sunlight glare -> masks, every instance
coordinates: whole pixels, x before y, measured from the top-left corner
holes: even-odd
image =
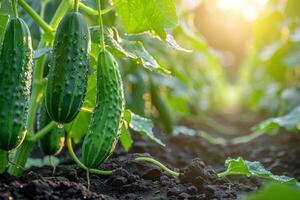
[[[268,1],[269,0],[217,0],[217,6],[221,9],[223,10],[230,11],[243,15],[248,21],[252,21],[256,19],[257,16],[261,10]]]

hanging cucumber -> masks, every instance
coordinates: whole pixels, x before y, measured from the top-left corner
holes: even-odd
[[[62,149],[64,145],[65,137],[65,133],[63,128],[57,128],[57,127],[53,129],[43,137],[40,140],[40,146],[44,154],[50,156],[59,154]],[[41,130],[46,126],[52,121],[46,111],[44,102],[43,102],[39,110],[38,115],[38,130]]]
[[[80,13],[76,12],[72,12],[64,16],[64,17],[60,23],[56,33],[52,55],[50,71],[49,70],[48,81],[46,92],[46,109],[51,119],[59,123],[69,123],[76,117],[79,112],[84,100],[86,91],[89,61],[90,35],[87,25]]]
[[[14,18],[8,23],[3,42],[3,47],[0,56],[0,149],[6,151],[12,150],[21,144],[26,134],[26,123],[30,94],[32,70],[32,43],[29,29],[25,22],[19,18]]]
[[[84,165],[89,168],[98,167],[101,163],[107,159],[114,149],[119,137],[122,118],[123,116],[125,102],[124,100],[123,87],[118,65],[114,57],[106,50],[104,50],[99,53],[97,71],[97,92],[96,103],[88,131],[83,143],[82,158]]]
[[[131,108],[133,112],[141,116],[145,116],[145,101],[143,97],[146,91],[146,85],[143,77],[140,71],[136,71],[134,74],[134,78],[135,78],[134,82],[132,83],[131,96]]]
[[[159,114],[159,118],[161,121],[166,132],[171,133],[173,132],[174,122],[174,120],[171,111],[169,107],[165,101],[159,94],[152,80],[150,78],[150,89],[151,99],[152,103],[157,110]]]

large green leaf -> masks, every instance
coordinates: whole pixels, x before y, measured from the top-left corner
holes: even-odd
[[[134,34],[143,33],[148,31],[152,32],[156,34],[163,39],[166,39],[167,35],[165,29],[172,28],[177,25],[177,18],[175,5],[173,0],[122,0],[122,2],[118,5],[116,9],[119,16],[122,22],[127,33]],[[115,3],[120,0],[113,0],[114,4]]]
[[[116,29],[112,28],[105,28],[105,41],[106,47],[114,56],[119,57],[126,57],[131,59],[137,62],[149,70],[167,74],[169,74],[169,71],[159,65],[155,58],[146,50],[142,42],[138,41],[131,41],[120,37]],[[90,28],[91,34],[91,40],[94,45],[91,46],[100,48],[94,44],[99,44],[100,41],[99,36],[99,26],[94,26]],[[182,48],[176,43],[174,39],[170,39],[169,43],[173,42],[173,46],[182,51],[189,51]],[[94,55],[94,57],[96,56],[98,55]]]
[[[269,171],[265,169],[263,165],[259,162],[255,161],[253,162],[245,160],[240,157],[236,159],[228,159],[225,161],[225,165],[228,169],[226,171],[218,174],[220,176],[236,175],[240,175],[253,176],[261,178],[268,179],[276,181],[283,183],[287,183],[292,185],[296,185],[300,187],[300,183],[298,183],[296,179],[291,177],[274,175]]]
[[[147,137],[151,140],[162,146],[165,146],[165,144],[158,138],[154,135],[153,130],[153,122],[149,119],[139,116],[135,114],[129,110],[126,110],[124,115],[124,119],[128,124],[129,127],[136,132]]]
[[[262,189],[256,192],[251,193],[243,196],[242,199],[243,200],[299,200],[300,198],[300,192],[299,188],[296,188],[285,184],[275,183],[277,182],[272,182],[263,187]]]
[[[161,72],[159,73],[169,74],[170,72],[164,68],[160,66],[154,58],[144,47],[143,43],[139,41],[135,41],[123,40],[121,43],[121,44],[126,51],[131,55],[135,61],[139,63],[146,68],[152,71]]]

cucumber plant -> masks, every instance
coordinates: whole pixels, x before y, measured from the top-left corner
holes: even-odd
[[[8,169],[9,173],[16,176],[22,175],[25,164],[36,142],[40,142],[41,148],[45,155],[50,156],[56,155],[63,149],[65,132],[67,132],[67,145],[70,155],[78,165],[89,173],[109,175],[113,172],[97,169],[112,153],[119,139],[122,129],[127,129],[140,123],[139,122],[131,123],[125,117],[125,100],[120,69],[116,57],[126,57],[135,61],[145,60],[144,55],[151,56],[143,47],[140,41],[135,42],[129,41],[124,46],[128,45],[132,48],[140,47],[143,53],[135,52],[128,53],[122,46],[121,42],[114,40],[110,33],[105,35],[102,16],[116,8],[124,25],[129,26],[123,21],[125,17],[123,11],[118,9],[117,5],[124,7],[123,2],[113,1],[114,5],[101,10],[101,1],[97,0],[97,10],[87,6],[77,0],[62,0],[49,24],[27,4],[25,0],[12,0],[12,6],[16,19],[12,19],[7,28],[3,44],[5,50],[1,51],[0,70],[1,79],[0,92],[0,115],[8,111],[9,117],[7,121],[0,121],[0,173],[6,170],[8,161],[7,152],[20,145],[15,151]],[[34,20],[41,28],[41,37],[37,46],[34,72],[32,78],[31,71],[32,55],[30,33],[23,20],[17,17],[17,5],[21,6]],[[72,132],[67,128],[75,126],[77,121],[80,125],[80,113],[90,112],[89,125],[85,132],[82,147],[82,154],[81,161],[75,154],[72,147]],[[97,15],[99,23],[99,36],[100,40],[92,45],[88,25],[82,14],[79,13],[79,8],[83,10],[89,15]],[[128,33],[141,33],[149,30],[162,39],[166,41],[166,33],[161,23],[158,27],[153,24],[145,27],[141,30],[135,31],[125,28]],[[157,165],[175,176],[179,175],[152,158],[144,157],[138,157],[137,161],[149,162]],[[148,62],[144,61],[145,67],[151,70],[161,72],[165,70],[156,66],[154,61]],[[161,141],[154,137],[151,129],[144,132],[149,138],[162,145]],[[97,64],[95,81],[87,83],[95,70],[90,68]],[[165,24],[167,16],[163,16],[158,20]],[[47,61],[47,49],[52,49],[49,59]],[[165,5],[169,9],[175,12],[175,7]],[[16,51],[16,44],[20,45],[21,51]],[[48,1],[42,1],[42,9]],[[89,89],[95,83],[95,91]],[[164,27],[170,27],[169,21]],[[3,132],[4,128],[11,132]],[[146,118],[138,117],[140,121]],[[30,89],[31,78],[33,83]],[[35,124],[39,125],[36,131]],[[26,39],[20,42],[20,38]],[[110,29],[115,33],[115,29]],[[138,128],[143,131],[143,127]]]

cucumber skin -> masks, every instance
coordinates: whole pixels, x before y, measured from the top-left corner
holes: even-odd
[[[113,151],[120,136],[120,132],[125,104],[123,86],[117,62],[114,58],[108,51],[105,50],[100,52],[98,57],[97,76],[97,92],[96,103],[89,126],[88,132],[84,139],[82,151],[82,160],[86,167],[91,168],[97,167],[107,159]]]
[[[63,128],[59,128],[57,127],[53,129],[43,137],[40,140],[40,145],[41,149],[45,155],[51,156],[53,155],[54,156],[60,153],[64,146],[65,136],[65,132]],[[38,122],[37,126],[38,130],[42,129],[46,126],[52,121],[47,112],[45,106],[44,102],[43,102],[39,110],[38,115]]]
[[[72,12],[64,16],[64,17],[60,23],[55,36],[54,46],[51,59],[50,70],[48,76],[48,82],[46,92],[46,109],[51,119],[59,123],[69,123],[77,116],[82,106],[85,96],[88,77],[90,37],[89,31],[86,23],[80,13]]]
[[[0,55],[0,149],[6,151],[12,150],[20,145],[24,139],[26,134],[26,123],[28,111],[28,105],[30,97],[31,82],[32,76],[32,58],[33,54],[31,38],[29,28],[23,20],[19,18],[15,18],[10,20],[7,26]]]

